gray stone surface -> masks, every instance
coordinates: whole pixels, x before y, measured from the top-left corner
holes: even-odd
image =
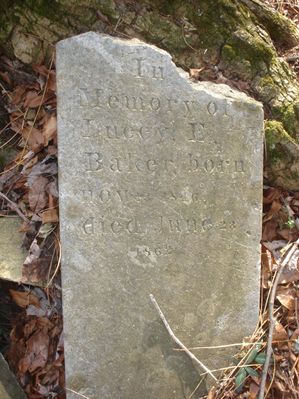
[[[88,33],[59,42],[57,47],[58,113],[63,296],[67,387],[93,399],[188,398],[200,379],[198,370],[184,353],[177,352],[149,299],[150,292],[154,295],[175,333],[188,347],[239,342],[254,330],[258,314],[259,290],[259,244],[261,229],[262,140],[263,112],[260,104],[227,86],[210,83],[192,83],[184,72],[176,68],[167,52],[135,40],[126,41],[93,33]],[[196,351],[197,356],[211,368],[224,366],[228,360],[223,353]],[[68,398],[74,399],[79,396],[68,391]]]
[[[15,376],[13,374],[10,370],[7,363],[3,357],[1,353],[0,354],[0,398],[3,399],[26,399],[26,397],[23,391],[20,387],[16,380]]]
[[[0,278],[11,280],[16,282],[20,282],[22,278],[22,266],[25,260],[26,256],[26,251],[21,248],[22,242],[22,234],[18,232],[21,224],[20,218],[16,217],[2,217],[0,220]]]

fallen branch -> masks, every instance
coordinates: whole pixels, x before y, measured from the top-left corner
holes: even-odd
[[[269,328],[267,345],[265,362],[263,367],[262,376],[258,398],[259,399],[264,399],[265,389],[268,371],[273,350],[272,348],[273,336],[273,332],[275,327],[274,306],[277,288],[280,278],[281,274],[283,273],[284,269],[292,257],[297,248],[299,243],[299,238],[292,246],[289,251],[285,254],[284,259],[279,263],[279,267],[274,280],[271,288],[271,292],[269,302]]]
[[[2,197],[8,203],[9,207],[13,210],[27,223],[29,223],[29,219],[23,214],[19,207],[4,194],[1,191],[0,193],[0,197]]]
[[[196,357],[193,353],[189,351],[187,347],[176,337],[168,323],[157,302],[152,294],[150,294],[150,297],[151,301],[156,309],[162,321],[170,336],[178,346],[180,346],[191,359],[196,363],[208,374],[217,382],[219,381],[217,379],[210,370],[198,359]]]

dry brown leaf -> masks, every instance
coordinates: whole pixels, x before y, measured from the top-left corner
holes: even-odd
[[[277,222],[274,221],[274,220],[270,220],[264,224],[263,232],[262,237],[262,241],[272,241],[276,238],[277,234],[276,232],[277,226]]]
[[[48,80],[47,87],[48,89],[55,93],[56,91],[56,76],[55,71],[50,71]],[[55,100],[56,102],[56,97]]]
[[[48,358],[49,337],[47,328],[44,328],[39,331],[35,332],[27,341],[27,352],[25,357],[20,361],[19,366],[19,371],[23,373],[27,371],[31,373],[37,369],[37,368],[41,368],[45,366],[47,362]]]
[[[273,187],[269,187],[264,193],[263,202],[265,204],[271,204],[274,200],[278,200],[280,198],[281,192],[279,189]]]
[[[283,284],[296,281],[299,280],[299,272],[298,268],[294,269],[285,269],[281,275],[279,279],[279,284]]]
[[[299,338],[299,328],[297,328],[293,333],[291,337],[292,340],[295,340]]]
[[[282,205],[279,200],[274,200],[271,205],[271,207],[269,211],[268,211],[264,217],[263,223],[269,220],[281,209]]]
[[[12,105],[16,105],[20,103],[24,94],[26,90],[27,89],[23,86],[17,86],[13,92],[12,95],[12,99],[11,103]]]
[[[46,209],[42,214],[42,222],[43,224],[50,223],[56,223],[60,220],[59,219],[57,208],[49,208],[51,209]]]
[[[49,141],[53,140],[56,135],[57,125],[56,117],[55,115],[51,115],[49,119],[45,122],[42,133],[44,138],[44,146],[47,146],[49,143]]]
[[[49,208],[57,205],[57,199],[59,196],[57,179],[55,177],[54,180],[48,184],[47,189],[47,191],[49,195]]]
[[[10,85],[11,85],[11,80],[9,76],[8,72],[4,72],[0,71],[0,76],[3,81]]]
[[[47,76],[49,72],[48,68],[44,65],[42,65],[34,64],[33,66],[32,64],[32,69],[36,72],[45,77]]]
[[[37,307],[40,307],[40,303],[38,298],[33,294],[30,292],[24,292],[11,289],[9,291],[12,298],[17,305],[23,308],[25,308],[30,305],[33,305]]]
[[[26,339],[29,338],[36,329],[37,322],[37,318],[32,318],[34,319],[29,320],[25,325],[23,329],[24,336]]]
[[[21,131],[21,133],[25,141],[25,142],[35,153],[39,151],[43,148],[44,144],[44,140],[41,131],[34,127],[30,126],[25,126]]]
[[[283,306],[292,311],[295,307],[296,290],[293,288],[284,287],[280,287],[278,288],[276,297]]]
[[[249,388],[249,392],[250,396],[248,397],[251,399],[256,399],[259,391],[259,387],[255,382],[251,382]]]
[[[283,238],[288,241],[296,241],[299,235],[299,231],[295,228],[289,229],[291,228],[286,228],[284,229],[278,230],[278,234]]]
[[[42,210],[47,206],[48,202],[48,196],[46,192],[46,185],[48,184],[48,180],[46,177],[42,176],[37,176],[30,187],[29,192],[29,205],[31,210],[37,213]]]
[[[26,92],[25,97],[23,103],[24,108],[28,108],[29,104],[31,101],[35,100],[36,97],[38,97],[38,95],[37,91],[31,90],[30,90]]]
[[[277,321],[276,320],[273,335],[273,340],[278,341],[282,340],[286,340],[288,339],[288,335],[285,329],[281,323]]]
[[[205,69],[205,67],[201,67],[203,68],[197,69],[192,68],[189,70],[190,76],[191,78],[197,80],[199,80],[201,72],[203,72]]]
[[[284,392],[284,393],[288,392],[288,389],[283,381],[278,379],[279,378],[276,378],[273,383],[273,386],[279,390],[280,392]]]

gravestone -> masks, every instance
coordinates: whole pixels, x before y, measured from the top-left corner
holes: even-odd
[[[258,316],[259,290],[259,244],[261,229],[262,140],[263,114],[261,104],[224,85],[191,82],[186,73],[176,67],[167,52],[137,40],[128,41],[90,32],[61,41],[57,46],[58,117],[62,267],[67,396],[74,399],[80,394],[92,399],[186,398],[193,392],[200,379],[201,370],[195,366],[185,353],[177,351],[149,298],[153,294],[177,337],[188,347],[236,343],[253,332]],[[228,360],[223,352],[202,351],[195,353],[205,365],[211,368],[226,366]],[[199,389],[192,397],[199,397]]]
[[[23,235],[19,233],[19,229],[21,224],[20,218],[16,217],[1,217],[0,220],[0,278],[1,278],[17,282],[21,282],[22,278],[22,267],[26,257],[26,251],[22,247]]]

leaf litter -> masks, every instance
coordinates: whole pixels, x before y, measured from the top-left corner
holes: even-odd
[[[1,57],[0,62],[0,73],[2,92],[1,102],[5,104],[8,122],[0,132],[1,152],[14,147],[14,156],[6,162],[0,175],[0,189],[30,222],[23,221],[19,231],[24,235],[23,245],[29,251],[23,266],[22,286],[9,290],[11,299],[19,309],[18,315],[10,320],[12,324],[6,358],[29,399],[65,398],[62,311],[59,267],[60,257],[60,245],[58,228],[59,216],[58,206],[55,71],[52,61],[49,66],[35,65],[32,72],[25,72],[20,64]],[[262,299],[259,325],[254,335],[246,341],[236,359],[238,366],[224,369],[220,385],[212,388],[208,394],[208,399],[231,398],[257,398],[260,386],[262,369],[264,364],[269,322],[267,302],[279,262],[288,244],[297,240],[299,236],[299,193],[289,193],[273,187],[265,187],[262,247]],[[266,384],[269,398],[297,398],[299,382],[298,368],[299,340],[298,306],[299,254],[298,248],[281,274],[275,300],[275,323],[273,335],[273,352]],[[1,200],[1,216],[10,215],[13,211],[6,201]],[[46,288],[24,284],[45,282]]]
[[[24,236],[23,245],[28,251],[22,270],[22,285],[9,289],[8,293],[11,299],[20,310],[17,317],[8,318],[11,325],[9,344],[5,353],[7,361],[14,372],[29,399],[54,398],[61,399],[65,398],[64,383],[64,365],[60,276],[58,270],[60,255],[60,246],[58,228],[59,216],[58,205],[56,103],[55,70],[52,62],[47,66],[34,66],[33,71],[25,72],[20,63],[0,57],[1,95],[1,103],[5,105],[7,124],[1,126],[0,139],[1,148],[0,156],[9,150],[14,149],[13,157],[9,158],[0,171],[0,190],[24,216],[24,220],[20,226],[19,232]],[[1,216],[6,216],[12,213],[11,203],[1,198]],[[46,289],[41,287],[51,283]],[[31,284],[41,285],[35,287]]]

